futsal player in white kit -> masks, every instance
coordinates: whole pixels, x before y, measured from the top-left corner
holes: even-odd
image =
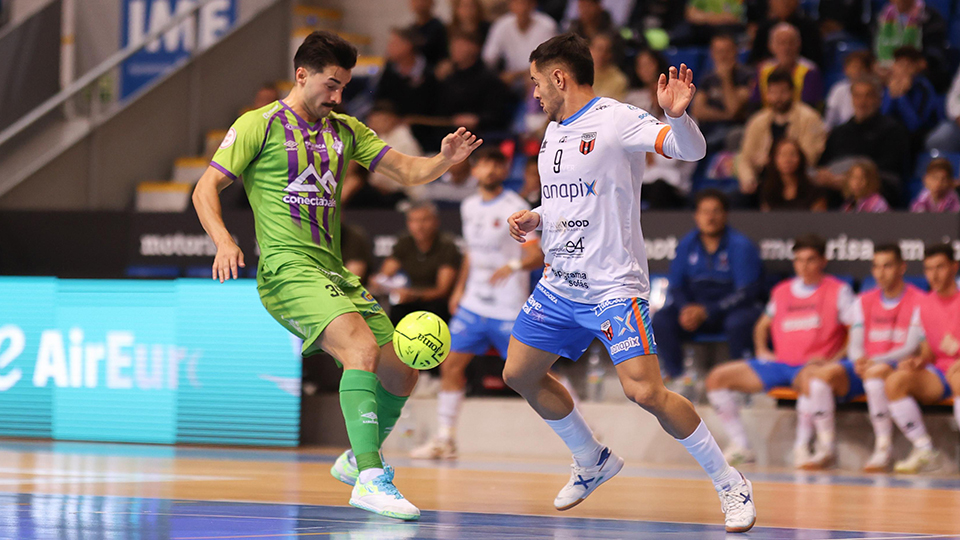
[[[544,275],[522,309],[514,327],[504,371],[504,382],[522,395],[568,446],[574,457],[571,477],[555,499],[555,508],[563,511],[580,503],[601,484],[619,472],[624,460],[596,440],[566,390],[548,371],[560,356],[578,359],[595,337],[601,340],[608,349],[627,397],[656,416],[664,430],[679,441],[709,474],[720,497],[727,532],[746,532],[757,520],[750,481],[727,463],[713,437],[688,400],[666,389],[662,383],[648,309],[650,286],[646,253],[640,223],[640,195],[646,152],[655,152],[670,158],[694,161],[705,157],[706,143],[696,124],[685,112],[694,95],[693,74],[684,64],[659,77],[657,96],[668,120],[665,125],[645,111],[612,99],[596,97],[592,87],[594,68],[586,41],[570,33],[543,42],[530,56],[534,93],[550,120],[539,154],[542,204],[532,211],[523,210],[508,218],[512,236],[522,243],[528,233],[541,229],[546,268]]]
[[[506,358],[511,332],[518,314],[530,292],[530,271],[543,265],[543,254],[536,241],[519,244],[511,240],[506,221],[515,212],[529,209],[529,204],[514,191],[503,189],[503,183],[509,172],[508,159],[496,147],[480,149],[474,154],[471,174],[478,180],[478,191],[464,200],[461,205],[461,216],[466,252],[458,280],[450,299],[451,353],[440,366],[441,390],[438,395],[438,434],[410,455],[416,459],[455,459],[457,455],[455,436],[460,407],[464,398],[466,386],[465,370],[475,355],[481,355],[493,348],[502,358]]]

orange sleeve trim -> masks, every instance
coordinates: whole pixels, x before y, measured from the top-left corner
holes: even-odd
[[[656,139],[655,145],[655,149],[656,153],[668,159],[673,159],[663,153],[663,145],[668,132],[671,130],[670,126],[664,126],[660,131]]]

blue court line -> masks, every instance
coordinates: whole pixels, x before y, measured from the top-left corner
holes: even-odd
[[[728,536],[720,525],[711,525],[621,520],[426,511],[419,522],[405,523],[380,517],[349,507],[106,497],[16,494],[0,495],[0,539],[45,540],[81,538],[101,538],[143,540],[218,540],[252,538],[330,538],[342,540],[479,540],[506,539],[599,540],[626,538],[641,540],[684,539],[723,540],[821,540],[872,539],[881,540],[960,539],[959,535],[937,535],[811,530],[756,527],[746,536]]]

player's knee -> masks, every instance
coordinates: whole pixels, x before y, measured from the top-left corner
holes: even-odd
[[[632,381],[624,385],[624,393],[629,399],[646,410],[651,411],[658,411],[662,410],[666,397],[667,390],[662,383],[647,381]]]
[[[728,387],[728,383],[726,373],[727,371],[724,366],[716,366],[709,372],[705,382],[705,386],[708,391],[712,390],[716,390]]]
[[[881,364],[872,366],[865,371],[863,378],[864,380],[871,379],[886,379],[890,374],[893,370],[886,364]]]
[[[343,358],[338,358],[343,365],[345,369],[357,369],[372,372],[376,372],[379,358],[380,350],[376,345],[376,343],[371,341],[370,343],[360,343],[344,353]],[[412,376],[416,377],[416,373]]]
[[[525,372],[522,368],[512,365],[508,363],[504,368],[502,376],[505,384],[515,391],[522,393],[523,389],[530,385],[532,378],[529,373]]]
[[[888,398],[893,400],[900,399],[907,396],[909,374],[902,371],[897,371],[890,374],[885,381],[885,391]]]

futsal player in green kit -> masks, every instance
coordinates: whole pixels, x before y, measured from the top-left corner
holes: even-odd
[[[418,519],[420,513],[393,485],[393,470],[381,462],[380,446],[399,418],[403,406],[416,384],[418,372],[399,361],[392,348],[393,326],[374,298],[361,286],[359,278],[344,267],[340,250],[340,197],[344,172],[351,159],[404,185],[420,185],[435,180],[455,164],[465,159],[483,142],[462,127],[442,139],[440,154],[427,158],[407,156],[387,146],[374,132],[355,118],[331,111],[338,105],[357,59],[357,50],[346,41],[328,32],[315,32],[306,38],[295,55],[295,86],[286,98],[245,114],[234,123],[193,192],[193,202],[203,226],[218,247],[212,273],[220,282],[233,278],[244,265],[243,254],[224,226],[218,193],[240,176],[254,212],[257,239],[261,250],[256,284],[264,307],[280,324],[302,339],[304,356],[323,350],[344,366],[339,398],[351,446],[330,470],[337,479],[353,486],[351,505],[385,516],[409,520]]]

